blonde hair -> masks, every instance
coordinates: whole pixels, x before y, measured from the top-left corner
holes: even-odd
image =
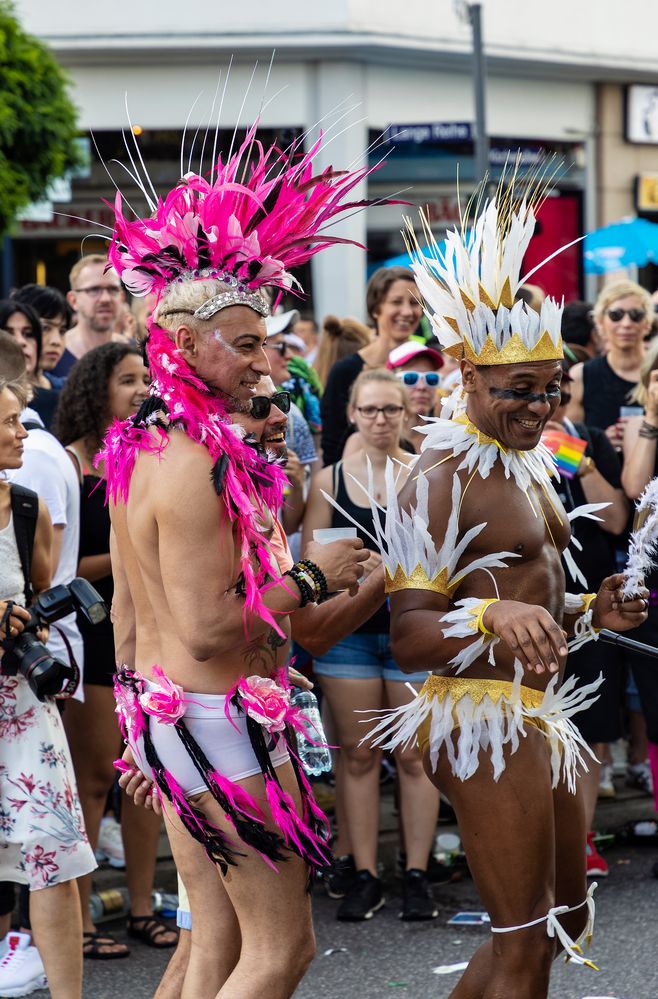
[[[620,280],[607,285],[600,292],[594,306],[594,318],[599,324],[607,310],[613,302],[631,296],[639,297],[650,323],[653,317],[653,302],[648,292],[638,284],[629,280]]]
[[[75,290],[74,285],[83,269],[92,265],[101,265],[105,266],[107,263],[107,257],[100,254],[88,254],[81,257],[73,266],[69,275],[69,281],[71,290]]]
[[[396,388],[399,392],[401,400],[406,411],[408,409],[407,402],[407,397],[402,383],[394,373],[384,368],[373,368],[361,372],[354,381],[351,387],[348,406],[350,409],[355,408],[359,393],[362,387],[366,384],[373,382],[387,384]]]
[[[330,370],[336,361],[357,352],[371,342],[372,335],[370,329],[358,320],[351,317],[340,319],[333,315],[327,315],[324,320],[322,333],[315,360],[313,365],[323,385],[326,385]]]
[[[7,379],[0,375],[0,393],[7,389],[15,396],[21,408],[24,409],[29,403],[33,396],[33,390],[26,376],[12,379]]]
[[[152,314],[154,320],[159,327],[173,333],[184,323],[200,331],[212,324],[217,325],[217,321],[214,316],[209,320],[200,320],[194,317],[193,313],[208,300],[221,293],[234,290],[217,279],[210,278],[205,280],[194,280],[174,282],[167,288]]]
[[[648,389],[651,373],[658,368],[658,337],[650,343],[644,359],[640,368],[640,378],[636,386],[629,394],[629,401],[636,403],[646,409],[648,394]]]

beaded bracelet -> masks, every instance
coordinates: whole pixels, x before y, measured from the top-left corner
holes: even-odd
[[[298,564],[294,564],[284,575],[289,576],[296,584],[300,592],[300,608],[304,608],[307,604],[316,602],[315,593],[312,589],[307,580],[306,574],[300,568]]]
[[[301,568],[308,572],[318,588],[319,592],[317,602],[320,603],[326,599],[328,595],[328,589],[326,577],[323,572],[317,564],[307,559],[302,559],[296,564]]]

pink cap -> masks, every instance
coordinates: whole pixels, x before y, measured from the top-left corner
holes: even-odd
[[[418,358],[425,357],[430,360],[436,371],[444,366],[444,360],[441,354],[436,350],[415,341],[409,341],[391,350],[386,365],[387,369],[392,370],[405,365]]]

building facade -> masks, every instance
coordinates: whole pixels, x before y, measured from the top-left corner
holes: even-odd
[[[111,173],[129,197],[138,195],[128,175],[110,161],[120,157],[131,170],[120,131],[130,132],[126,104],[156,189],[165,189],[190,166],[196,168],[206,126],[212,139],[228,66],[232,62],[219,122],[221,146],[260,115],[264,135],[285,144],[306,133],[310,142],[323,127],[327,140],[323,163],[357,166],[387,157],[368,183],[368,197],[397,196],[411,206],[375,207],[354,216],[334,231],[369,246],[368,257],[355,247],[333,248],[313,261],[311,285],[315,312],[363,315],[366,270],[402,252],[401,219],[425,204],[438,237],[459,217],[455,183],[458,163],[461,191],[468,195],[476,178],[470,125],[474,118],[470,28],[449,0],[407,0],[403,8],[386,0],[339,0],[321,5],[292,0],[231,6],[224,0],[189,13],[175,0],[120,0],[101,6],[74,0],[19,0],[17,10],[26,28],[46,40],[70,74],[82,131],[93,137]],[[658,28],[658,5],[627,1],[623,25],[611,0],[554,0],[549,10],[537,0],[513,10],[505,0],[484,0],[482,7],[487,67],[486,122],[491,144],[490,173],[495,179],[510,154],[520,150],[523,164],[533,165],[543,151],[563,159],[565,167],[541,219],[535,251],[550,250],[587,230],[633,212],[634,174],[658,165],[658,145],[632,146],[624,140],[624,94],[628,83],[658,84],[658,53],[653,42]],[[37,273],[60,284],[85,235],[85,249],[96,247],[89,226],[66,216],[81,216],[103,225],[111,215],[100,199],[113,197],[112,184],[90,139],[90,165],[84,176],[72,179],[71,197],[53,206],[60,214],[20,222],[13,245],[16,281],[34,280]],[[577,248],[536,281],[571,299],[594,289],[584,280]],[[185,127],[187,139],[181,165],[179,136]],[[194,154],[189,152],[198,128]]]

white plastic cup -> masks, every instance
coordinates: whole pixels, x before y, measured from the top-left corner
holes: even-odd
[[[329,544],[335,541],[357,539],[357,531],[355,527],[346,527],[344,528],[337,528],[317,529],[313,531],[313,539],[316,543],[323,544]]]

